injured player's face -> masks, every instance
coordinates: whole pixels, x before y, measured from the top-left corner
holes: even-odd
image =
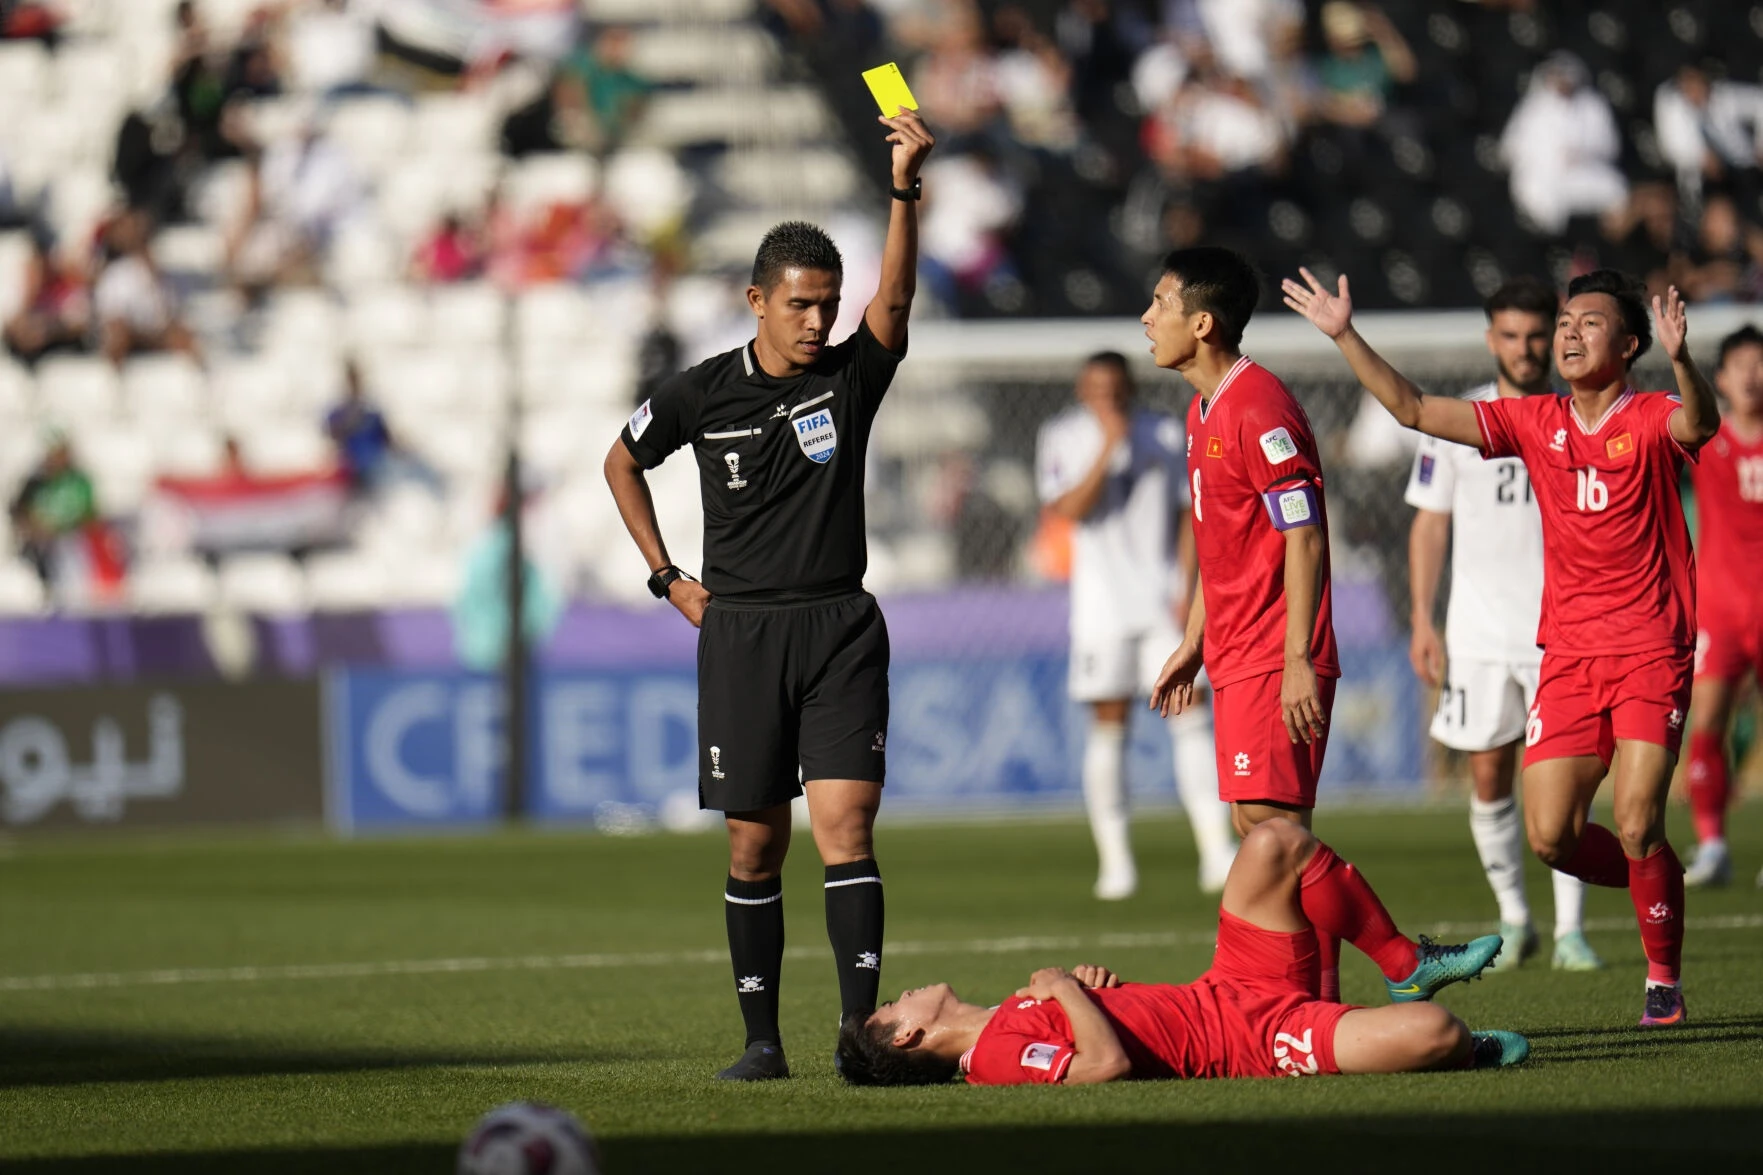
[[[904,1047],[915,1043],[918,1033],[940,1025],[947,1018],[947,1013],[962,1005],[949,983],[939,983],[934,985],[904,990],[898,998],[882,1005],[870,1018],[871,1023],[893,1023],[895,1027],[895,1044]]]

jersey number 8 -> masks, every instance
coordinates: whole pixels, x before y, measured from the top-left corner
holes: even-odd
[[[1191,474],[1192,502],[1192,507],[1195,520],[1203,520],[1201,508],[1201,475],[1200,470],[1196,468]]]
[[[1602,512],[1607,508],[1609,501],[1608,483],[1599,480],[1597,471],[1593,466],[1582,470],[1576,470],[1577,496],[1577,509],[1583,512]]]

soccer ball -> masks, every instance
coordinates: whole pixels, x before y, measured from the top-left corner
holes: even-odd
[[[545,1104],[515,1101],[492,1110],[479,1121],[460,1147],[457,1168],[458,1175],[601,1175],[599,1152],[592,1138],[575,1118],[567,1112]]]

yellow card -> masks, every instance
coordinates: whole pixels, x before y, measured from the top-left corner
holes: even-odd
[[[894,117],[903,109],[917,110],[918,106],[897,64],[892,62],[866,71],[862,74],[884,117]]]

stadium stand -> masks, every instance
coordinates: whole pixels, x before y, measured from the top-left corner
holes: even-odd
[[[1021,3],[777,0],[554,0],[506,18],[494,5],[242,0],[61,0],[52,37],[0,41],[0,107],[30,114],[0,121],[0,309],[10,354],[0,358],[0,486],[11,492],[40,458],[44,429],[66,431],[132,561],[127,591],[104,606],[160,611],[226,606],[273,612],[446,603],[465,549],[491,510],[510,422],[540,489],[532,509],[573,594],[634,599],[598,459],[633,403],[650,339],[687,364],[746,337],[740,294],[757,236],[784,214],[825,222],[845,246],[851,290],[873,282],[881,206],[873,104],[853,79],[858,66],[900,59],[943,138],[925,216],[927,317],[1135,317],[1160,252],[1200,237],[1243,246],[1269,271],[1352,272],[1366,308],[1467,307],[1508,275],[1622,264],[1716,302],[1762,294],[1763,5],[1717,0],[1511,0],[1379,8],[1336,0],[1031,0]],[[872,516],[876,584],[905,588],[1030,575],[1034,508],[1024,462],[1035,424],[1062,397],[1064,376],[925,371],[902,386],[915,411],[878,422]],[[324,478],[339,458],[323,427],[352,361],[394,441],[385,477],[348,500],[335,533],[268,527],[263,550],[199,548],[200,526],[166,483],[221,477],[230,446],[253,479]],[[1605,186],[1569,209],[1526,205],[1525,161],[1602,119],[1613,129]],[[9,535],[0,563],[0,612],[95,606],[90,593],[39,582]],[[696,492],[689,470],[664,469],[654,482],[675,547],[693,548]],[[152,216],[147,249],[113,257],[128,211]],[[25,316],[73,326],[41,349],[11,328]],[[1333,451],[1352,453],[1352,412],[1320,412]],[[104,316],[139,322],[126,347],[100,345]],[[1685,119],[1725,152],[1698,160]]]

